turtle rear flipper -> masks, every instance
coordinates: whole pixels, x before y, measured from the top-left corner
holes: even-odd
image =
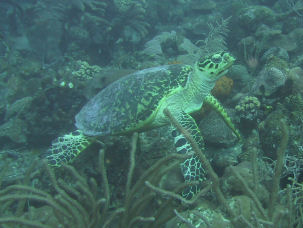
[[[189,186],[184,189],[181,195],[187,199],[190,199],[201,190],[202,183],[206,178],[206,174],[201,162],[195,154],[185,160],[181,165],[181,171],[184,177],[185,182],[189,183],[195,181],[199,182],[198,184]],[[184,127],[197,143],[202,150],[204,150],[204,141],[200,131],[194,119],[188,114],[182,111],[177,118],[181,126]],[[192,147],[183,134],[175,129],[172,131],[172,135],[174,138],[174,142],[177,152],[181,154],[187,154],[193,151]]]
[[[65,164],[72,162],[74,159],[76,157],[83,151],[93,142],[93,138],[85,136],[79,129],[75,131],[60,137],[56,138],[52,143],[51,147],[48,149],[46,158],[48,162],[49,165],[52,166],[59,167]]]

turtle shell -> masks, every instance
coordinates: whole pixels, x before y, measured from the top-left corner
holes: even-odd
[[[148,127],[153,120],[161,100],[166,98],[171,92],[179,87],[185,87],[189,73],[192,71],[192,67],[187,65],[175,64],[145,69],[126,76],[114,82],[102,90],[86,104],[76,116],[76,125],[79,130],[83,131],[84,134],[89,136],[112,135],[124,134],[135,131],[141,131]]]

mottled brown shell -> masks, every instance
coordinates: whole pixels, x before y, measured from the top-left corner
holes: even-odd
[[[139,71],[135,73],[128,75],[113,83],[101,91],[86,104],[76,116],[76,126],[85,134],[90,136],[123,134],[134,131],[140,131],[145,129],[153,120],[156,111],[162,99],[166,98],[172,91],[185,86],[189,75],[192,70],[192,66],[176,64],[177,65],[169,65],[151,68]]]

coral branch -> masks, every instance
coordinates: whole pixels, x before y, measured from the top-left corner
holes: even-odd
[[[200,160],[213,183],[212,182],[212,186],[217,197],[220,202],[224,207],[232,218],[235,218],[236,216],[234,212],[227,203],[227,202],[220,188],[219,183],[219,179],[217,175],[213,169],[210,163],[206,157],[200,149],[198,145],[186,129],[184,129],[176,119],[172,116],[171,112],[167,109],[166,110],[165,108],[164,113],[169,119],[173,125],[178,131],[182,133],[183,136],[187,139],[197,156]]]

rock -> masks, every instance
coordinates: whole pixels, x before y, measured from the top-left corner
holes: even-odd
[[[206,142],[207,141],[216,144],[221,144],[227,146],[227,145],[231,145],[237,140],[236,136],[232,133],[231,129],[227,126],[221,117],[214,111],[210,111],[206,116],[204,116],[199,125],[199,127],[203,136]]]
[[[254,182],[254,177],[252,171],[252,164],[253,163],[244,161],[237,165],[233,167],[236,173],[237,173],[244,179],[246,183],[252,190],[257,189],[255,192],[260,201],[265,202],[263,203],[268,202],[269,198],[269,193],[265,186],[259,182],[261,180],[257,180],[256,179],[257,183]],[[247,193],[242,183],[239,179],[235,177],[230,167],[227,167],[224,172],[223,179],[222,189],[230,194],[236,196],[234,195],[244,194],[246,195]],[[268,175],[268,173],[263,173],[263,175]]]
[[[282,133],[279,123],[285,116],[282,112],[283,107],[277,107],[276,110],[279,110],[273,112],[269,114],[265,120],[260,123],[258,127],[259,127],[260,141],[264,152],[264,156],[270,158],[274,160],[277,158],[277,150],[283,136]]]
[[[231,208],[235,213],[238,216],[242,216],[248,221],[249,221],[253,218],[260,218],[261,216],[255,205],[255,204],[252,199],[245,195],[238,195],[240,196],[235,196],[230,199],[228,199],[228,202],[227,202]],[[234,222],[234,227],[247,227],[247,224],[245,223],[240,219],[239,219]]]
[[[289,79],[292,80],[293,88],[293,92],[295,93],[299,93],[303,94],[303,69],[300,67],[295,67],[291,69],[290,68],[289,75]]]
[[[203,200],[203,201],[199,203],[199,205],[194,208],[194,209],[183,212],[180,213],[180,215],[192,224],[192,227],[199,227],[204,228],[208,227],[223,228],[231,228],[231,222],[218,210],[214,209],[214,206],[209,203],[208,201]],[[165,228],[175,228],[177,227],[182,228],[186,228],[190,227],[186,223],[182,222],[178,216],[176,216],[168,222],[165,226]]]
[[[286,61],[289,61],[289,55],[286,49],[279,47],[272,47],[270,48],[266,51],[265,52],[261,58],[261,61],[265,63],[269,61],[268,60],[274,56]]]
[[[253,5],[255,6],[251,6],[241,9],[238,16],[239,19],[239,23],[244,27],[249,30],[254,30],[261,24],[266,24],[271,25],[275,20],[276,16],[274,12],[270,8],[263,6],[257,5]]]
[[[174,31],[170,32],[164,32],[156,36],[151,40],[145,43],[145,49],[140,53],[151,59],[163,61],[167,61],[167,57],[178,57],[177,61],[183,64],[191,64],[196,61],[199,56],[200,50],[197,46],[193,44],[190,40],[184,37],[179,35]]]
[[[235,81],[240,81],[244,83],[250,82],[252,78],[251,76],[247,70],[248,69],[244,66],[239,64],[234,64],[229,71],[229,73],[228,75]]]
[[[207,149],[207,153],[212,159],[212,163],[213,163],[216,170],[222,170],[222,171],[227,167],[231,165],[234,165],[238,163],[238,161],[237,157],[242,153],[242,149],[240,144],[236,144],[236,145],[232,147],[226,148],[215,149],[213,152],[211,148],[209,148]]]
[[[14,103],[7,107],[5,118],[5,120],[7,120],[12,117],[12,116],[17,115],[17,116],[23,113],[28,111],[30,107],[31,103],[32,105],[33,98],[28,96],[20,99],[14,102]]]
[[[25,143],[27,142],[26,131],[27,128],[25,122],[17,118],[12,118],[14,119],[11,119],[0,126],[0,137],[7,137],[11,140],[16,143]]]
[[[175,39],[176,37],[176,32],[174,31],[170,32],[164,32],[156,36],[151,40],[145,43],[144,47],[145,47],[143,51],[142,50],[142,54],[146,55],[152,58],[158,58],[162,56],[163,54],[162,48],[161,45],[164,42],[170,39]]]
[[[269,96],[273,94],[278,91],[280,87],[281,87],[285,84],[287,77],[287,75],[279,69],[275,67],[265,67],[264,69],[260,71],[252,88],[252,92],[256,95],[262,95]]]

